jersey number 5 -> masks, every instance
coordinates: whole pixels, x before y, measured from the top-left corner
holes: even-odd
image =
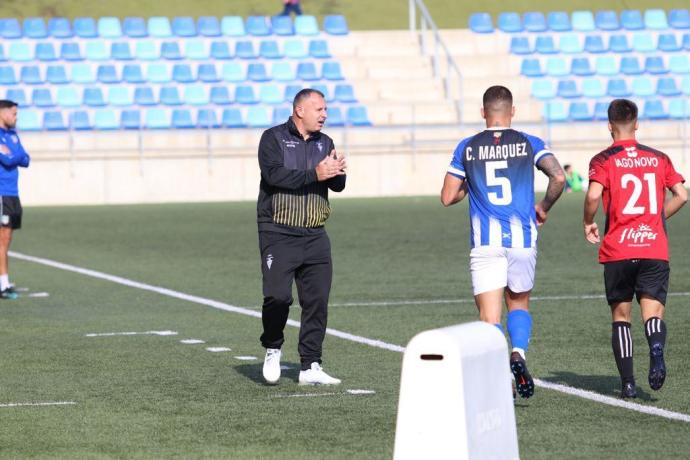
[[[628,188],[628,184],[632,183],[632,192],[625,207],[622,212],[623,214],[632,215],[645,214],[645,207],[642,205],[638,205],[638,201],[642,193],[644,185],[638,177],[632,174],[624,174],[621,178],[621,186],[624,190]],[[657,214],[656,178],[654,173],[645,173],[642,177],[647,184],[648,192],[649,214]]]
[[[486,173],[486,180],[487,186],[501,186],[501,191],[500,195],[495,192],[489,192],[488,195],[489,202],[495,205],[509,205],[512,201],[512,193],[510,180],[506,177],[502,177],[496,176],[497,170],[508,168],[507,161],[493,161],[485,163]]]

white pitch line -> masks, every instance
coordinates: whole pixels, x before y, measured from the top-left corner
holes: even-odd
[[[175,335],[179,334],[177,332],[168,330],[163,331],[156,331],[134,332],[118,332],[96,333],[90,333],[84,335],[87,337],[97,337],[120,336],[148,335],[166,336]]]
[[[0,408],[22,407],[37,406],[35,407],[50,406],[76,405],[78,403],[69,401],[65,401],[63,402],[45,402],[23,403],[8,403],[0,404]]]
[[[139,282],[124,278],[47,259],[26,255],[10,251],[9,255],[14,258],[20,259],[67,271],[73,272],[127,286],[132,287],[191,302],[212,307],[220,310],[237,313],[256,318],[261,318],[261,312],[213,300]],[[616,399],[572,387],[535,380],[537,386],[584,398],[590,393],[598,397],[597,402],[603,403],[665,418],[690,422],[690,415],[669,411],[652,406],[648,406],[620,401]],[[347,340],[391,351],[404,352],[405,347],[328,328],[325,333]],[[300,322],[293,320],[287,320],[288,325],[299,328]],[[565,298],[581,298],[587,296],[553,296],[557,300]],[[690,293],[672,293],[671,295],[690,295]],[[589,397],[585,399],[593,399]]]
[[[349,389],[342,392],[311,393],[285,394],[272,396],[275,398],[302,398],[317,397],[328,396],[351,395],[355,396],[370,395],[375,394],[375,391],[371,390],[365,390],[355,389],[351,390]]]

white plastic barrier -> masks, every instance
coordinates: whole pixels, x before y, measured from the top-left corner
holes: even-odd
[[[414,337],[407,346],[403,360],[394,456],[395,460],[418,459],[519,459],[519,454],[511,383],[512,375],[509,370],[507,345],[504,335],[494,326],[481,321],[422,332]]]

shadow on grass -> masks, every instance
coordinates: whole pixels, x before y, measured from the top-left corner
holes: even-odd
[[[551,383],[558,383],[567,385],[573,387],[598,393],[607,396],[616,397],[620,397],[621,391],[621,383],[619,377],[615,376],[593,375],[581,375],[570,372],[552,372],[550,376],[546,377],[541,377],[541,379]],[[643,388],[642,389],[639,381],[637,387],[637,399],[650,402],[658,400],[654,397]]]
[[[263,366],[263,362],[248,364],[241,364],[233,367],[237,373],[256,383],[267,386],[273,386],[265,382],[262,371]],[[300,367],[299,363],[284,362],[280,365],[290,367],[290,369],[283,369],[281,372],[281,380],[290,380],[297,382],[299,375]]]

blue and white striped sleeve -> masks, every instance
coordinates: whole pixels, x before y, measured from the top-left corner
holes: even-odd
[[[449,166],[448,165],[447,173],[464,180],[466,176],[465,169],[463,162],[463,157],[465,148],[470,138],[468,138],[461,141],[456,148],[453,154],[453,157]]]
[[[538,137],[523,133],[530,143],[532,147],[533,155],[533,162],[536,166],[540,160],[544,157],[548,155],[553,155],[553,153],[543,140]]]

